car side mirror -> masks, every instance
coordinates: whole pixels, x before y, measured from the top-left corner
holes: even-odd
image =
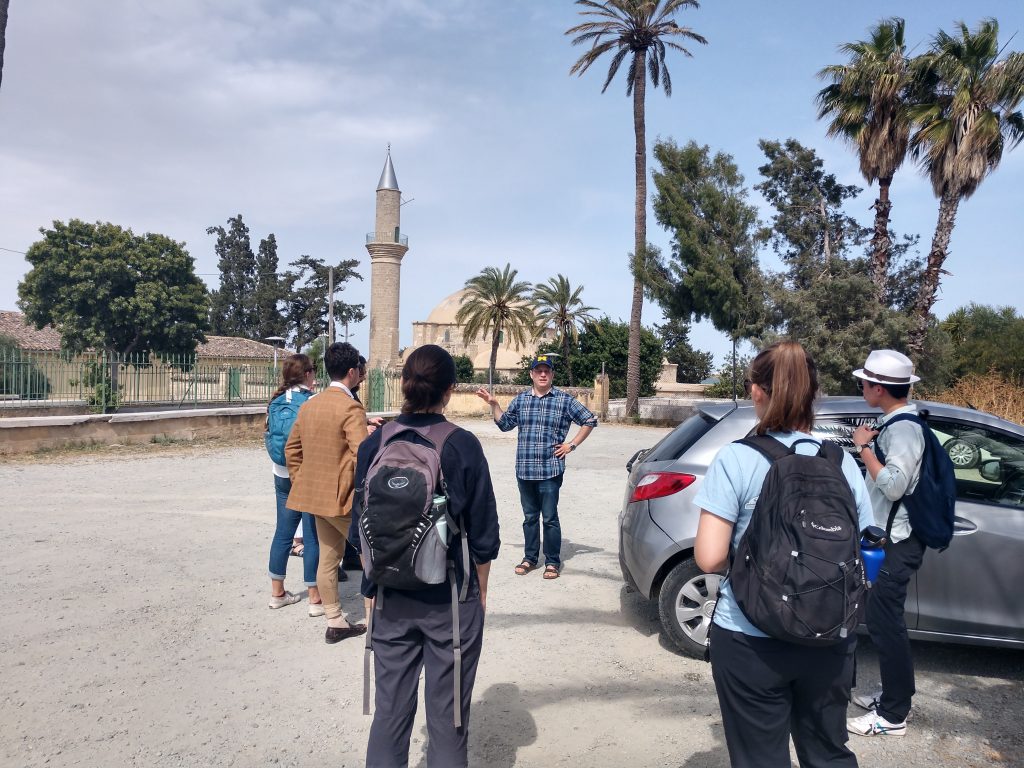
[[[978,468],[979,473],[983,479],[992,482],[1001,482],[1002,478],[1002,461],[998,458],[994,458],[981,462]]]

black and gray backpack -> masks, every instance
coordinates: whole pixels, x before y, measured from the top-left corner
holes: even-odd
[[[448,438],[458,427],[446,421],[435,425],[416,427],[390,422],[382,427],[380,448],[368,468],[364,482],[359,522],[359,532],[366,576],[378,585],[403,590],[416,590],[443,583],[448,575],[449,560],[447,551],[450,538],[460,532],[456,522],[448,513],[446,486],[441,469],[441,453]],[[430,444],[425,445],[401,438],[408,432],[416,433]]]
[[[843,450],[833,443],[823,442],[815,455],[796,454],[796,445],[811,440],[797,440],[791,448],[769,436],[753,436],[736,442],[755,449],[771,462],[748,526],[734,553],[728,578],[740,609],[753,625],[771,637],[803,645],[820,646],[839,643],[857,628],[859,607],[864,598],[866,578],[860,551],[859,515],[852,491],[842,471]]]
[[[419,428],[390,421],[381,428],[380,448],[367,470],[362,491],[359,530],[365,575],[379,586],[402,590],[418,590],[449,581],[452,599],[455,715],[455,727],[461,727],[461,647],[458,603],[467,599],[472,563],[469,556],[468,540],[448,508],[447,490],[441,466],[441,457],[446,441],[458,428],[450,422],[444,422]],[[463,567],[465,571],[461,592],[457,588],[453,561],[447,551],[453,536],[461,537]],[[372,615],[366,635],[364,661],[364,714],[369,714],[369,663],[372,650]],[[409,432],[419,435],[428,445],[406,439]],[[379,589],[374,605],[379,609],[382,605],[383,594]]]

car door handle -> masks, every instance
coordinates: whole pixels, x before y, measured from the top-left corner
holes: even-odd
[[[967,519],[959,517],[954,517],[954,535],[967,535],[976,532],[978,529],[977,525]]]

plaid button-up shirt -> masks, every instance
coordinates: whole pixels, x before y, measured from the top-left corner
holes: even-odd
[[[557,476],[565,472],[565,460],[554,455],[555,447],[564,442],[571,422],[581,426],[596,427],[597,421],[595,415],[573,397],[554,387],[542,397],[536,396],[531,389],[518,395],[513,399],[496,424],[503,432],[519,427],[516,461],[516,478],[527,480],[542,480]]]

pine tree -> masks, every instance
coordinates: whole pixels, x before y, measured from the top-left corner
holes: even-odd
[[[260,339],[276,336],[286,336],[287,322],[279,307],[285,301],[287,293],[282,278],[277,275],[278,264],[276,236],[272,233],[260,242],[256,263],[256,285],[253,304],[253,333],[255,338]]]
[[[228,219],[229,230],[219,226],[207,228],[207,234],[218,236],[214,249],[218,257],[218,268],[220,272],[220,288],[211,292],[211,325],[213,334],[256,338],[256,333],[253,321],[257,274],[256,258],[252,251],[248,227],[244,223],[240,213],[236,217]]]

